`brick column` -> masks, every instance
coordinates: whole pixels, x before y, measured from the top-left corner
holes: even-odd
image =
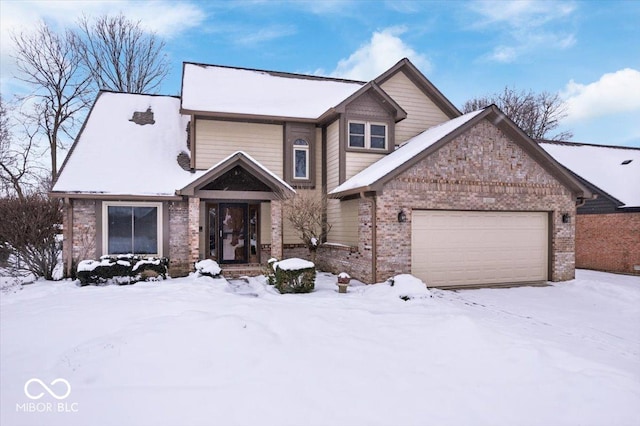
[[[282,219],[283,215],[282,208],[282,201],[278,200],[271,200],[271,257],[278,259],[282,259],[283,253],[283,234]]]
[[[200,198],[195,197],[189,198],[188,209],[188,234],[189,256],[189,263],[192,268],[193,264],[199,260],[199,243],[200,239],[199,234],[199,214]]]

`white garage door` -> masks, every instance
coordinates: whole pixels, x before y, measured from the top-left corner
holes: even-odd
[[[428,285],[441,287],[540,281],[547,280],[548,264],[548,214],[543,212],[482,212],[460,211],[412,211],[412,274],[424,280]]]

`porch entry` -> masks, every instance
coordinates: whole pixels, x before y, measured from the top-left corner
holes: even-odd
[[[258,240],[259,232],[259,220],[260,204],[238,203],[206,203],[208,238],[207,257],[213,259],[222,264],[260,263]]]

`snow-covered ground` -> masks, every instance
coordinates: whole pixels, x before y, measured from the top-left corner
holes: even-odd
[[[474,290],[456,292],[432,290],[431,295],[409,283],[400,289],[383,284],[374,286],[352,285],[346,295],[337,293],[336,276],[320,273],[314,294],[278,295],[258,278],[245,282],[193,277],[130,286],[76,287],[72,282],[40,282],[1,293],[0,424],[5,425],[510,425],[640,425],[640,278],[578,270],[576,280],[547,287]],[[398,297],[407,293],[414,297],[407,302]]]

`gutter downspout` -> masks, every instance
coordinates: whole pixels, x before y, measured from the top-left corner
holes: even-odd
[[[377,215],[376,208],[376,202],[375,195],[369,198],[365,196],[364,192],[360,192],[360,198],[366,202],[369,202],[371,209],[371,230],[372,234],[371,236],[372,242],[371,246],[372,260],[372,283],[377,283],[377,234],[376,230],[377,226],[376,215]]]

